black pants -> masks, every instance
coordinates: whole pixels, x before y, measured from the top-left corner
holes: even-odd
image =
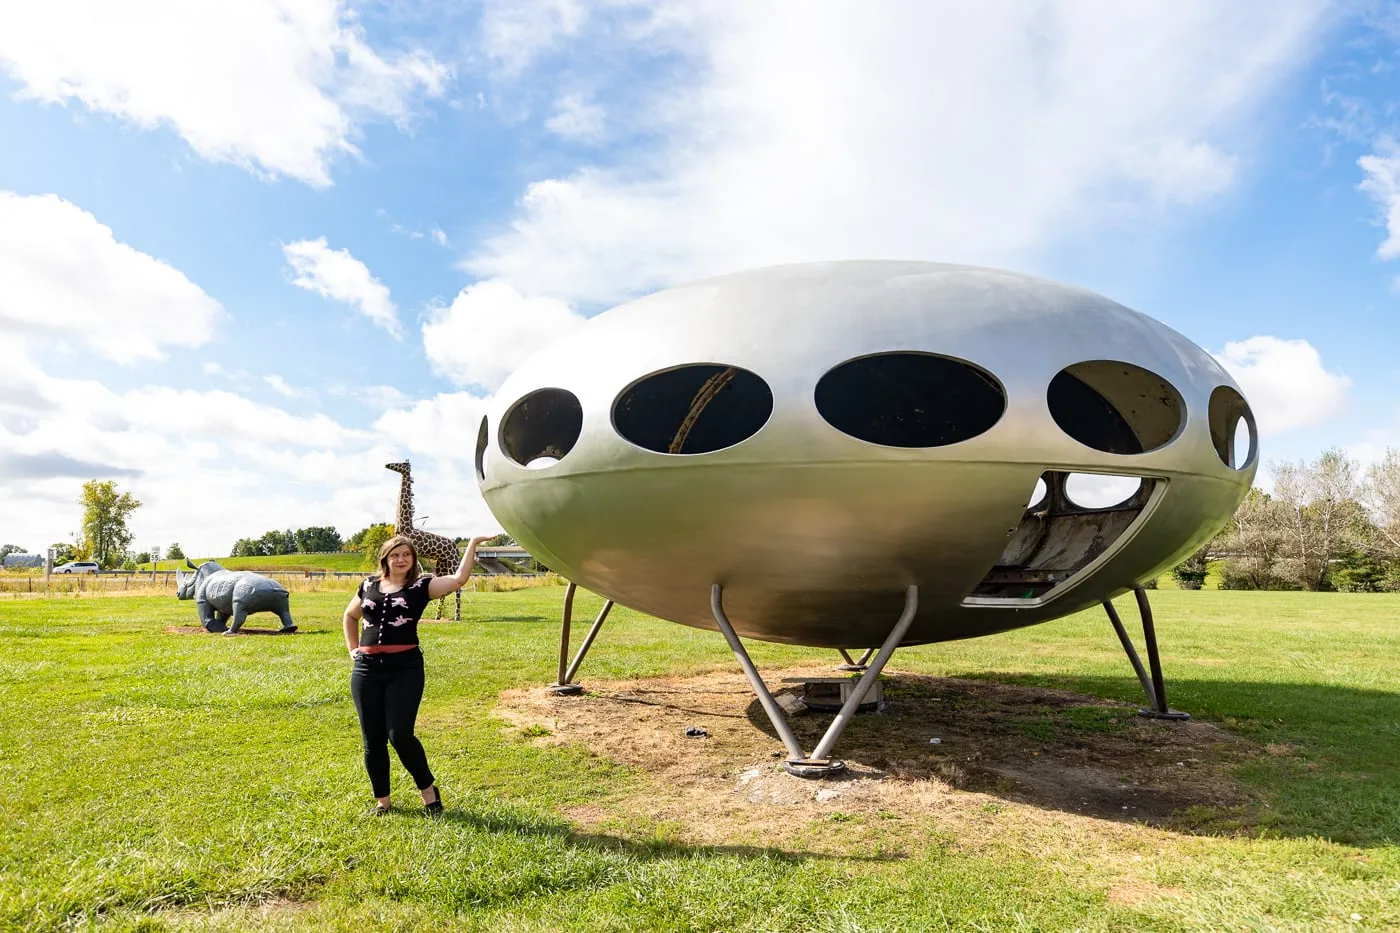
[[[435,783],[422,746],[414,734],[414,724],[424,689],[424,664],[421,649],[389,654],[361,655],[355,659],[351,677],[351,692],[362,730],[365,765],[376,799],[390,795],[390,766],[387,744],[392,744],[401,762],[409,772],[420,790],[428,788]]]

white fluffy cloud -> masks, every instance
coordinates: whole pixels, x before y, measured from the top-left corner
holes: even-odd
[[[577,34],[588,15],[588,9],[577,0],[486,0],[481,25],[483,49],[497,71],[505,77],[515,76],[534,61],[539,54],[555,46],[559,39]]]
[[[82,209],[54,195],[22,196],[0,190],[0,323],[13,333],[80,344],[105,357],[125,363],[162,357],[162,346],[199,346],[208,340],[223,313],[221,305],[174,267],[118,241],[112,230]]]
[[[482,281],[462,290],[448,307],[436,309],[422,328],[425,352],[434,369],[459,385],[494,389],[522,362],[542,345],[564,336],[583,322],[583,318],[563,302],[552,298],[526,297],[509,284],[499,281]]]
[[[1344,412],[1351,380],[1345,376],[1326,369],[1317,350],[1306,340],[1286,340],[1270,336],[1255,336],[1242,341],[1228,343],[1215,357],[1239,383],[1254,412],[1261,435],[1276,434],[1293,429],[1317,425]]]
[[[602,137],[604,126],[604,111],[602,107],[585,99],[581,94],[567,94],[560,97],[555,103],[555,112],[545,123],[547,129],[564,138],[585,142],[595,141]]]
[[[339,0],[142,0],[120,4],[101,0],[46,0],[0,4],[0,68],[21,85],[20,97],[53,103],[76,101],[91,110],[116,116],[145,128],[168,125],[203,158],[245,165],[267,175],[284,175],[315,185],[330,185],[330,162],[336,155],[357,152],[353,141],[360,122],[371,119],[405,120],[418,96],[440,95],[448,76],[446,68],[421,50],[387,58],[370,47],[361,28]]]
[[[284,256],[293,271],[292,283],[331,299],[352,305],[361,313],[397,339],[401,339],[402,333],[395,306],[391,299],[389,289],[374,277],[364,263],[353,257],[347,249],[334,250],[329,248],[325,237],[283,245]]]
[[[422,516],[430,516],[433,528],[452,533],[483,533],[499,529],[477,491],[470,463],[475,433],[486,400],[453,393],[386,412],[370,429],[348,427],[323,414],[297,414],[222,390],[194,391],[149,386],[118,393],[95,381],[51,377],[23,355],[13,356],[0,371],[0,485],[0,530],[7,542],[35,549],[70,537],[80,522],[80,484],[90,478],[113,479],[144,502],[130,523],[139,548],[179,541],[190,554],[215,556],[226,553],[236,539],[275,528],[331,524],[347,535],[371,523],[393,520],[398,477],[383,468],[384,463],[413,456]]]
[[[1375,254],[1382,260],[1400,259],[1400,144],[1390,137],[1382,137],[1376,143],[1374,152],[1359,159],[1358,164],[1366,175],[1359,187],[1373,199],[1380,211],[1387,235]]]
[[[1233,182],[1239,141],[1230,131],[1307,57],[1325,8],[1324,0],[1290,0],[1265,6],[1193,0],[1170,4],[935,4],[912,0],[871,5],[850,0],[754,0],[740,4],[668,3],[665,29],[653,23],[643,48],[695,64],[694,71],[649,83],[650,95],[625,108],[608,106],[610,130],[659,140],[659,145],[625,150],[619,161],[537,181],[526,188],[514,223],[464,258],[464,268],[483,278],[504,279],[524,294],[603,304],[679,280],[770,263],[854,257],[947,259],[1013,265],[1108,223],[1211,196]],[[493,33],[498,56],[522,68],[568,42],[581,52],[616,39],[609,17],[564,16],[573,3],[530,6],[550,27],[533,40],[503,28]],[[647,94],[626,74],[619,95]]]
[[[291,385],[281,376],[277,374],[270,374],[263,377],[264,382],[280,395],[289,399],[305,398],[310,396],[311,392],[304,388]]]
[[[463,392],[441,394],[383,414],[375,423],[373,428],[386,438],[393,438],[403,455],[419,454],[459,464],[470,464],[473,459],[479,425],[491,398]]]

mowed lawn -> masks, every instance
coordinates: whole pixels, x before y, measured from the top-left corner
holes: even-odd
[[[1001,930],[1400,929],[1400,597],[1376,595],[1160,591],[1153,595],[1171,703],[1256,745],[1287,751],[1250,756],[1237,775],[1260,801],[1247,812],[1187,812],[1169,829],[988,804],[975,834],[933,812],[896,814],[898,845],[872,845],[883,829],[834,817],[812,831],[824,844],[690,845],[682,827],[633,818],[656,779],[572,745],[543,746],[491,714],[501,691],[552,681],[562,587],[464,597],[462,622],[424,626],[429,682],[419,727],[446,798],[448,815],[437,823],[417,815],[416,795],[395,759],[395,817],[371,819],[339,620],[346,592],[295,593],[296,636],[228,638],[165,632],[195,622],[192,605],[161,596],[0,600],[0,927],[29,930]],[[901,650],[893,663],[900,670],[1060,688],[1110,700],[1139,702],[1139,688],[1101,611],[984,639]],[[584,681],[734,668],[721,637],[616,610],[583,670]],[[755,644],[759,668],[833,659],[833,653]],[[569,818],[584,809],[613,816],[583,830]],[[597,610],[598,599],[580,594],[578,616]],[[1130,600],[1121,601],[1130,630],[1138,633]]]

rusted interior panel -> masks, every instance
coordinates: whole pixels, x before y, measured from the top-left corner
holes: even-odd
[[[1015,599],[1040,598],[1072,576],[1107,550],[1133,523],[1149,500],[1156,481],[1146,477],[1137,491],[1125,502],[1108,508],[1090,509],[1075,505],[1064,492],[1069,473],[1048,470],[1041,476],[1046,488],[1045,496],[1026,510],[1019,525],[1011,535],[1001,557],[969,596]]]

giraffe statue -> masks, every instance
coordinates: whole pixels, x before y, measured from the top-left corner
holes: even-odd
[[[433,561],[433,576],[449,576],[457,571],[461,557],[455,543],[451,539],[414,527],[414,514],[411,469],[409,461],[386,463],[386,468],[401,475],[400,488],[395,521],[395,534],[407,537],[413,544],[421,560]],[[460,621],[461,590],[457,590],[454,620]],[[437,618],[442,619],[445,598],[439,600]]]

